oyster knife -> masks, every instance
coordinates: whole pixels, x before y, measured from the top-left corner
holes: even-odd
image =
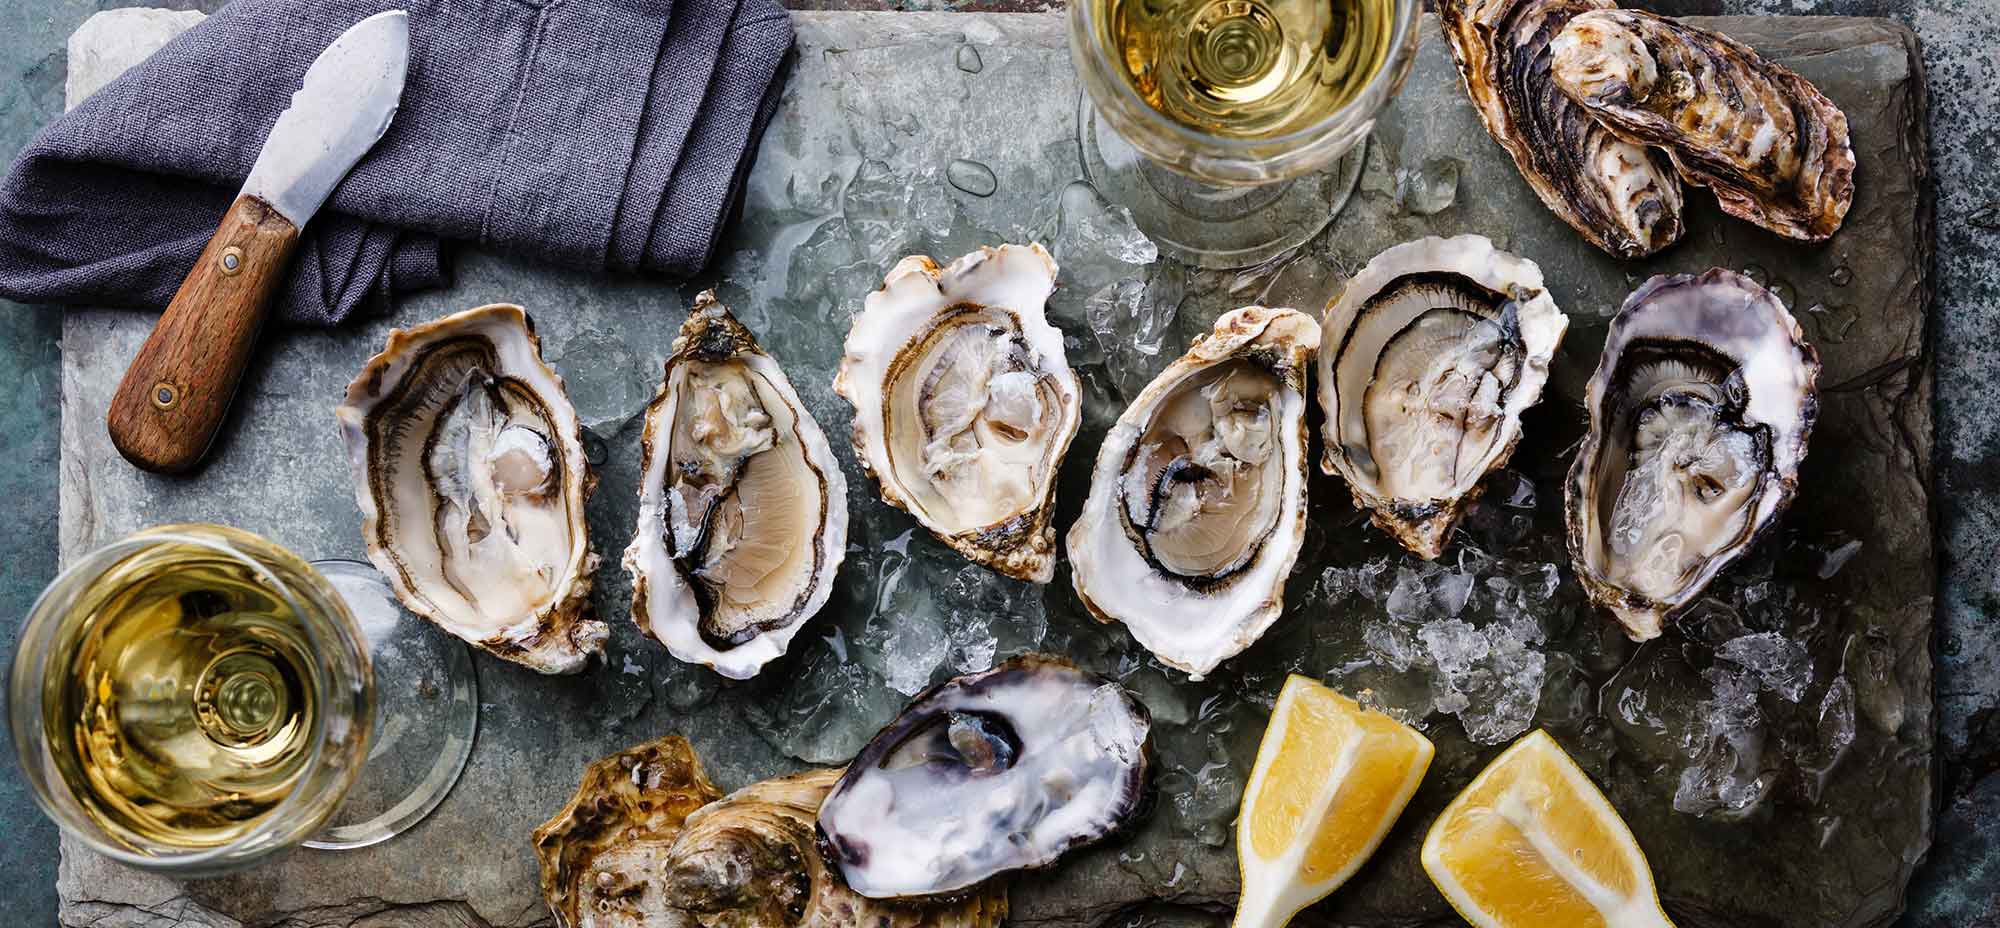
[[[409,63],[408,13],[392,9],[369,17],[342,32],[310,65],[290,106],[277,118],[244,185],[215,233],[131,364],[110,404],[106,424],[113,442],[125,458],[142,469],[163,473],[186,472],[201,462],[226,415],[272,299],[281,284],[303,228],[346,174],[382,137],[397,111]]]

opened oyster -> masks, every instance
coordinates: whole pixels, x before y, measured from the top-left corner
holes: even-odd
[[[666,645],[676,658],[707,666],[733,679],[747,679],[786,650],[795,633],[826,603],[846,547],[846,483],[825,437],[780,367],[708,291],[699,296],[667,359],[661,389],[647,409],[642,444],[638,529],[623,561],[633,577],[633,618],[645,633]]]
[[[591,763],[572,802],[533,833],[542,889],[557,922],[565,928],[642,928],[720,926],[735,928],[996,928],[1007,915],[1004,885],[949,903],[882,902],[858,896],[829,871],[815,848],[814,814],[841,771],[821,770],[760,782],[719,799],[685,738],[666,737]]]
[[[1659,153],[1617,137],[1554,87],[1550,77],[1550,43],[1575,15],[1614,7],[1612,0],[1437,0],[1440,22],[1467,90],[1490,135],[1508,151],[1526,181],[1548,208],[1593,244],[1611,254],[1630,259],[1652,254],[1680,239],[1682,190],[1673,172]]]
[[[868,898],[917,897],[960,893],[1009,871],[1046,866],[1070,849],[1099,841],[1138,815],[1150,767],[1150,719],[1144,707],[1117,685],[1054,656],[1022,655],[981,673],[954,678],[923,693],[863,748],[819,808],[822,852],[839,868],[848,886]]]
[[[1199,679],[1259,638],[1281,613],[1283,586],[1303,542],[1308,440],[1305,425],[1308,366],[1321,335],[1312,318],[1292,310],[1253,306],[1231,311],[1142,391],[1107,434],[1099,450],[1088,500],[1066,540],[1079,598],[1100,620],[1123,622],[1138,641],[1165,662]]]
[[[1467,235],[1446,239],[1430,237],[1392,247],[1373,258],[1347,285],[1326,311],[1318,358],[1320,403],[1324,413],[1324,469],[1345,479],[1358,506],[1371,510],[1371,520],[1421,557],[1436,559],[1467,502],[1477,494],[1482,477],[1505,462],[1521,436],[1521,413],[1537,402],[1568,321],[1547,294],[1539,268],[1531,261],[1496,249],[1484,236]]]
[[[1840,226],[1852,202],[1854,161],[1845,114],[1811,83],[1727,36],[1641,11],[1608,9],[1585,13],[1570,20],[1550,46],[1552,76],[1559,89],[1616,132],[1631,141],[1665,147],[1684,180],[1713,189],[1724,211],[1790,238],[1819,241],[1830,237]]]
[[[1611,327],[1601,360],[1586,390],[1592,425],[1566,480],[1568,543],[1575,571],[1594,602],[1612,611],[1635,641],[1657,637],[1666,618],[1695,599],[1718,572],[1742,554],[1796,494],[1798,474],[1817,409],[1818,357],[1781,301],[1759,285],[1733,272],[1716,268],[1702,275],[1655,276],[1628,297]]]
[[[586,462],[579,423],[558,375],[543,362],[530,322],[520,306],[496,304],[465,311],[406,330],[393,330],[383,351],[371,358],[350,385],[337,414],[348,455],[369,558],[386,577],[405,606],[471,644],[544,673],[574,673],[602,649],[608,629],[585,615],[597,556],[590,551],[584,504],[595,482]]]
[[[939,538],[975,562],[1020,579],[1046,583],[1053,575],[1053,496],[1057,471],[1080,421],[1079,383],[1066,362],[1061,333],[1045,320],[1044,305],[1055,284],[1057,267],[1041,245],[985,247],[940,269],[928,256],[909,256],[897,264],[854,319],[834,388],[854,406],[853,443],[863,466],[876,478],[885,501],[908,511]]]

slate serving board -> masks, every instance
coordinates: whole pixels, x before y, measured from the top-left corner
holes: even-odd
[[[476,252],[462,256],[456,288],[406,301],[387,318],[338,332],[274,332],[208,468],[195,480],[160,479],[128,468],[111,449],[101,424],[108,399],[151,319],[120,312],[72,312],[63,330],[62,547],[66,559],[148,524],[213,519],[262,533],[311,557],[359,555],[358,522],[330,413],[344,385],[390,328],[493,300],[527,305],[586,422],[602,483],[590,507],[596,545],[607,555],[596,603],[615,630],[608,662],[577,678],[546,678],[481,657],[481,737],[459,787],[431,818],[406,836],[363,852],[295,853],[241,875],[187,885],[122,869],[66,841],[58,884],[67,925],[530,925],[545,922],[526,835],[565,801],[586,761],[669,731],[690,735],[716,781],[728,788],[844,755],[903,703],[898,622],[984,632],[1002,654],[1027,646],[1062,651],[1133,686],[1155,711],[1163,774],[1159,807],[1136,834],[1015,884],[1014,926],[1218,925],[1236,884],[1227,819],[1284,672],[1312,673],[1423,721],[1440,750],[1425,786],[1375,859],[1337,896],[1297,924],[1377,926],[1456,923],[1416,864],[1423,827],[1498,747],[1476,744],[1370,653],[1356,630],[1385,620],[1379,602],[1314,586],[1323,568],[1407,561],[1351,508],[1337,480],[1312,480],[1313,521],[1286,617],[1261,644],[1199,685],[1149,664],[1121,632],[1083,619],[1063,573],[1045,590],[970,571],[876,499],[845,447],[854,520],[847,568],[827,612],[759,682],[727,686],[643,641],[625,620],[629,591],[615,558],[632,533],[639,413],[691,294],[710,282],[781,361],[828,432],[844,433],[849,413],[828,388],[846,318],[901,253],[952,256],[994,240],[1052,235],[1066,274],[1052,309],[1092,390],[1085,428],[1065,466],[1062,526],[1078,511],[1096,443],[1128,390],[1224,310],[1248,301],[1317,309],[1345,275],[1383,247],[1424,234],[1481,233],[1538,261],[1573,325],[1514,464],[1535,498],[1511,512],[1486,502],[1460,544],[1563,567],[1562,588],[1543,608],[1548,668],[1534,713],[1602,784],[1647,848],[1669,910],[1683,926],[1885,925],[1929,842],[1933,801],[1931,367],[1926,347],[1930,213],[1924,190],[1923,83],[1912,33],[1882,19],[1762,18],[1707,20],[1798,69],[1847,110],[1859,162],[1857,199],[1843,232],[1825,247],[1798,247],[1721,216],[1705,192],[1689,191],[1688,240],[1652,261],[1623,265],[1592,249],[1543,209],[1478,125],[1432,20],[1407,90],[1380,122],[1349,209],[1297,257],[1241,273],[1192,272],[1092,250],[1088,192],[1078,193],[1077,92],[1057,14],[798,13],[799,63],[751,180],[748,204],[714,280],[683,286],[555,271]],[[1825,363],[1821,413],[1797,504],[1781,531],[1660,643],[1637,650],[1581,604],[1560,549],[1560,479],[1584,421],[1579,398],[1615,305],[1644,276],[1718,264],[1762,274],[1800,314]],[[1698,671],[1730,635],[1776,628],[1805,643],[1813,671],[1798,700],[1760,695],[1759,750],[1744,752],[1764,796],[1745,816],[1704,818],[1672,809],[1680,769],[1672,723],[1629,711],[1632,693],[1702,699],[1701,686],[1645,682]],[[1091,302],[1122,270],[1143,281],[1156,354],[1090,331]],[[1428,216],[1410,212],[1396,185],[1436,157],[1458,171],[1452,204]],[[997,189],[983,197],[950,184],[961,158],[989,169]],[[930,675],[986,658],[975,635]]]

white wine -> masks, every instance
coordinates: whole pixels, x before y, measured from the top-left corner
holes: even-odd
[[[1268,139],[1311,127],[1354,100],[1389,60],[1396,13],[1394,0],[1078,0],[1099,3],[1100,42],[1135,92],[1153,109],[1198,131],[1230,139]]]
[[[43,731],[58,772],[87,815],[127,845],[202,848],[227,844],[255,828],[291,791],[307,768],[318,724],[319,696],[305,621],[269,576],[201,545],[171,543],[151,546],[120,562],[93,582],[59,626],[43,686]]]

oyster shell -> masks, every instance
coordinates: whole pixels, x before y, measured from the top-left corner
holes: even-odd
[[[658,928],[662,926],[758,928],[997,928],[1007,915],[1005,888],[999,885],[950,903],[883,902],[864,898],[846,888],[827,867],[815,848],[814,813],[842,771],[820,770],[764,781],[720,798],[685,739],[675,736],[647,743],[590,764],[571,803],[533,833],[542,889],[557,922],[566,928]]]
[[[369,558],[389,581],[404,605],[452,634],[496,655],[546,673],[574,673],[603,648],[608,628],[585,615],[597,556],[590,549],[584,506],[596,479],[589,473],[578,420],[559,376],[544,363],[529,319],[519,306],[495,303],[392,333],[383,351],[368,360],[336,411],[351,468]]]
[[[1080,387],[1065,358],[1061,333],[1046,321],[1043,307],[1054,286],[1058,267],[1039,244],[984,247],[941,268],[927,256],[904,257],[854,318],[834,389],[854,406],[853,443],[862,465],[878,482],[883,500],[906,510],[935,535],[973,561],[1012,577],[1046,583],[1053,575],[1053,497],[1057,472],[1080,420]]]
[[[1794,239],[1822,241],[1838,230],[1852,202],[1854,161],[1845,114],[1807,80],[1724,35],[1641,11],[1606,9],[1575,16],[1551,44],[1551,74],[1557,87],[1611,129],[1631,141],[1664,147],[1684,180],[1713,190],[1725,212]]]
[[[1532,261],[1501,251],[1480,235],[1429,237],[1385,249],[1352,278],[1327,309],[1318,357],[1319,399],[1324,415],[1323,469],[1346,480],[1357,506],[1370,510],[1372,521],[1422,558],[1436,559],[1467,502],[1478,494],[1483,476],[1506,462],[1521,434],[1520,415],[1538,400],[1568,321],[1546,292],[1539,267]]]
[[[623,560],[633,577],[633,618],[647,635],[661,642],[680,660],[702,664],[733,679],[748,679],[785,651],[794,635],[826,602],[845,551],[847,523],[846,481],[824,435],[779,366],[710,293],[699,294],[665,364],[662,387],[647,409],[643,433],[638,528]]]
[[[1050,865],[1064,852],[1100,840],[1138,816],[1150,768],[1150,719],[1144,707],[1119,686],[1056,657],[1030,654],[1013,658],[987,671],[958,677],[924,692],[861,750],[821,805],[818,816],[822,852],[857,893],[873,898],[951,895],[972,890],[1001,873]]]
[[[1226,314],[1136,397],[1100,445],[1088,500],[1066,538],[1075,588],[1084,605],[1101,620],[1123,622],[1138,641],[1166,663],[1198,679],[1260,637],[1281,614],[1283,585],[1303,542],[1307,474],[1306,391],[1310,357],[1320,341],[1319,327],[1310,317],[1293,310],[1249,306]]]
[[[1612,612],[1635,641],[1659,636],[1665,619],[1697,598],[1714,576],[1743,553],[1792,500],[1817,407],[1818,357],[1779,299],[1753,281],[1721,268],[1702,274],[1655,276],[1631,294],[1611,324],[1603,355],[1586,391],[1591,425],[1565,482],[1568,544],[1575,571],[1592,600]]]
[[[1522,175],[1547,207],[1600,249],[1619,257],[1636,258],[1654,253],[1677,241],[1682,233],[1682,189],[1668,163],[1655,151],[1619,138],[1555,88],[1550,78],[1550,43],[1574,16],[1615,6],[1612,0],[1437,0],[1440,22],[1467,90],[1490,135],[1507,150]]]

